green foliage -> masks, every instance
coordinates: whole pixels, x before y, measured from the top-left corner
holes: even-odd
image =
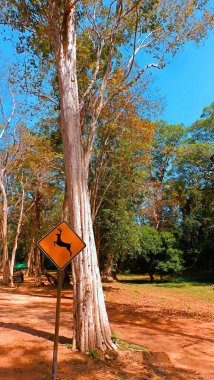
[[[173,170],[174,172],[173,161],[176,156],[178,148],[182,144],[185,137],[185,128],[181,125],[169,125],[163,122],[158,122],[153,138],[151,150],[151,163],[148,169],[148,174],[147,185],[144,191],[144,198],[142,206],[142,224],[149,224],[153,226],[157,229],[167,229],[167,230],[175,228],[175,222],[178,212],[178,193],[172,176]]]
[[[58,174],[62,167],[62,163],[61,154],[54,151],[50,141],[40,134],[34,133],[24,125],[16,126],[16,141],[8,140],[8,136],[13,136],[13,130],[12,126],[8,126],[7,132],[1,141],[0,154],[1,165],[5,166],[4,177],[5,189],[7,194],[8,208],[8,229],[7,231],[9,254],[10,259],[14,243],[14,238],[16,235],[17,225],[20,215],[21,196],[24,188],[24,201],[23,212],[22,229],[19,237],[16,260],[23,262],[27,260],[32,237],[38,234],[38,228],[40,228],[40,232],[49,225],[52,226],[53,220],[57,220],[61,216],[60,207],[60,197],[62,193],[60,186],[60,177]],[[37,225],[35,207],[36,197],[39,192],[40,201],[40,226]],[[42,225],[41,220],[44,220]]]
[[[99,356],[99,352],[95,350],[89,352],[89,356],[95,359],[97,359]]]
[[[155,268],[156,271],[161,274],[174,273],[178,273],[183,269],[183,265],[182,251],[176,248],[177,243],[175,238],[172,233],[167,231],[164,231],[160,233],[162,242],[162,251]]]
[[[141,249],[140,254],[143,258],[142,269],[142,273],[147,271],[152,274],[157,273],[161,274],[161,275],[169,273],[176,273],[180,272],[183,268],[182,263],[182,252],[176,248],[176,240],[172,233],[167,231],[159,232],[154,227],[146,226],[141,227]]]
[[[127,350],[131,350],[145,352],[149,351],[144,347],[136,344],[129,344],[126,342],[122,340],[118,337],[117,333],[113,332],[112,333],[111,337],[113,342],[118,345],[120,349]]]
[[[193,142],[197,143],[198,142],[209,143],[213,143],[214,141],[214,103],[211,103],[211,105],[207,107],[204,108],[201,117],[201,119],[196,121],[193,125],[188,128],[189,133],[190,131],[190,136]]]
[[[162,249],[162,242],[161,237],[157,230],[153,227],[149,226],[143,226],[141,229],[141,236],[140,240],[141,244],[141,251],[146,261],[151,262],[149,261],[154,261],[156,256],[159,255]]]
[[[112,331],[111,336],[111,338],[114,343],[118,343],[119,339],[120,341],[118,334],[114,331]]]
[[[95,216],[94,224],[97,247],[99,247],[99,241],[101,241],[99,256],[102,267],[108,262],[109,253],[113,256],[113,263],[123,260],[127,255],[131,255],[140,248],[139,241],[139,226],[137,222],[137,211],[141,203],[142,195],[142,188],[146,174],[145,171],[145,163],[149,158],[150,137],[153,133],[154,125],[135,116],[135,112],[136,108],[130,103],[126,114],[122,114],[117,123],[112,121],[107,132],[105,124],[97,131],[91,163],[91,168],[89,181],[91,197],[92,212]]]
[[[81,125],[83,148],[87,148],[87,140],[92,130],[97,128],[93,153],[91,161],[89,183],[94,227],[104,261],[113,252],[115,261],[141,253],[146,268],[164,273],[180,270],[182,266],[181,253],[174,241],[173,232],[177,233],[187,257],[190,252],[198,263],[207,254],[207,259],[211,260],[213,226],[213,185],[212,181],[214,104],[206,108],[202,115],[202,119],[185,131],[182,125],[170,126],[162,122],[158,123],[154,139],[148,132],[152,127],[140,118],[139,114],[144,114],[149,102],[140,100],[135,85],[141,77],[145,78],[140,84],[143,99],[149,82],[144,73],[151,67],[163,67],[170,58],[176,54],[184,43],[191,40],[199,43],[213,26],[213,15],[209,1],[169,1],[129,1],[117,2],[117,6],[109,1],[102,3],[86,0],[77,2],[77,69],[80,100],[82,104],[81,115]],[[25,82],[31,83],[30,90],[44,96],[54,104],[51,115],[39,122],[40,135],[34,135],[29,147],[33,152],[27,154],[22,168],[23,174],[30,179],[27,191],[28,202],[34,200],[36,191],[41,193],[41,217],[47,228],[59,215],[64,182],[59,131],[59,89],[51,37],[49,6],[48,1],[24,0],[3,0],[0,5],[0,23],[19,31],[17,51],[28,53],[28,61],[25,67]],[[59,42],[65,42],[68,9],[65,2],[55,2],[55,33],[59,32]],[[14,188],[8,193],[12,211],[17,219],[16,204],[20,190],[21,170],[12,180]],[[22,237],[24,247],[27,237],[34,228],[32,212],[25,220],[26,235]],[[133,48],[149,62],[141,68]],[[41,110],[47,106],[43,99],[35,105]],[[10,228],[12,236],[16,228],[13,220]],[[139,228],[139,222],[147,227]],[[136,41],[142,41],[141,48]],[[42,137],[41,132],[46,134],[46,138]]]
[[[208,268],[212,268],[214,263],[210,253],[212,245],[214,227],[213,212],[214,200],[213,196],[214,192],[213,183],[214,129],[214,104],[212,103],[209,107],[205,108],[201,119],[192,125],[188,130],[188,136],[184,145],[179,148],[174,164],[175,168],[174,173],[176,185],[179,195],[182,220],[182,225],[183,235],[182,242],[184,249],[186,262],[190,265],[202,265]]]
[[[148,348],[147,350],[145,347],[135,344],[128,344],[128,349],[135,350],[135,351],[148,352]]]

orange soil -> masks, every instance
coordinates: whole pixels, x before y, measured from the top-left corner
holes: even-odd
[[[214,311],[210,309],[210,304],[194,300],[190,301],[183,295],[178,295],[173,299],[169,289],[162,289],[161,296],[158,290],[146,287],[141,291],[136,293],[125,284],[118,283],[104,284],[105,298],[112,330],[124,341],[141,345],[149,349],[149,353],[145,353],[133,351],[123,351],[118,354],[109,353],[100,355],[97,359],[72,351],[66,345],[72,341],[72,290],[63,290],[61,312],[57,380],[104,380],[158,380],[162,379],[171,380],[211,380],[214,376],[214,327],[212,321]],[[39,289],[33,287],[32,280],[27,280],[18,288],[11,289],[1,286],[0,291],[1,306],[0,317],[0,380],[51,380],[51,371],[55,318],[56,290],[48,286]]]

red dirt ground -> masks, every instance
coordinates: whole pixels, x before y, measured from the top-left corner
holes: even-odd
[[[194,300],[190,301],[187,295],[178,295],[172,297],[172,293],[167,289],[160,291],[154,288],[145,287],[142,291],[134,291],[126,284],[118,283],[104,284],[105,298],[112,330],[124,341],[137,344],[147,348],[148,353],[131,350],[122,351],[118,354],[109,353],[100,355],[96,358],[73,352],[66,345],[71,342],[72,334],[72,290],[63,290],[62,299],[58,361],[58,380],[104,380],[164,380],[212,380],[214,376],[214,329],[213,322],[214,310],[210,310],[210,303]],[[18,288],[11,289],[1,286],[0,291],[1,306],[0,317],[0,380],[47,380],[51,379],[52,356],[55,318],[56,290],[47,286],[42,288],[34,288],[31,280],[27,280]]]

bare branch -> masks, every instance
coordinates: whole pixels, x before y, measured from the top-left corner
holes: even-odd
[[[112,184],[116,177],[113,177],[109,182],[106,187],[102,193],[102,195],[98,204],[95,209],[94,214],[94,219],[95,219],[98,212],[102,204],[106,194]]]
[[[4,125],[3,129],[0,134],[0,138],[4,137],[3,136],[3,135],[9,126],[10,123],[15,113],[16,104],[15,101],[14,95],[9,85],[9,91],[12,101],[12,109],[9,116],[7,117],[3,106],[2,99],[0,99],[0,107],[2,116],[5,121],[5,127]]]
[[[101,82],[99,95],[95,100],[93,106],[93,114],[92,121],[89,133],[85,151],[85,157],[86,173],[88,172],[89,162],[91,152],[95,133],[96,127],[97,122],[104,104],[104,95],[110,76],[112,66],[112,62],[114,53],[115,45],[115,38],[118,24],[119,24],[121,13],[121,7],[118,6],[116,9],[115,22],[111,32],[110,39],[110,49],[106,65],[106,71],[103,77],[102,84]],[[120,4],[122,0],[118,0],[118,4]]]
[[[105,43],[103,39],[97,52],[96,66],[95,71],[92,78],[90,83],[87,89],[83,95],[82,99],[80,103],[80,111],[83,108],[85,99],[90,92],[96,80],[97,76],[99,72],[100,64],[101,55],[102,51],[103,48]]]
[[[58,102],[51,97],[47,94],[43,94],[35,91],[28,91],[29,94],[35,95],[39,97],[40,98],[45,99],[54,104],[58,106],[59,106],[59,102]]]
[[[152,40],[146,42],[153,34],[162,29],[160,28],[159,28],[155,30],[150,32],[141,42],[136,48],[136,43],[134,43],[133,53],[129,60],[128,65],[127,63],[127,68],[128,74],[126,74],[125,79],[127,78],[130,72],[133,65],[134,59],[138,53],[142,48],[147,47],[152,43]],[[137,29],[137,24],[136,27]]]
[[[146,70],[152,68],[156,68],[160,69],[161,68],[159,62],[157,63],[152,63],[148,64],[141,69],[135,77],[136,78],[134,78],[124,87],[126,88],[130,88],[133,84],[137,82],[138,80]]]

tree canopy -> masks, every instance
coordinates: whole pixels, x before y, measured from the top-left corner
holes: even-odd
[[[32,112],[38,110],[44,113],[31,128],[24,128],[28,137],[19,135],[18,144],[14,128],[12,136],[8,135],[10,121],[2,109],[3,122],[0,136],[9,138],[5,144],[0,145],[2,155],[0,176],[2,215],[1,234],[3,238],[2,250],[4,274],[10,258],[13,262],[15,250],[8,254],[8,200],[15,211],[19,203],[20,216],[17,229],[13,220],[11,231],[22,240],[21,228],[25,197],[34,202],[34,216],[30,212],[25,221],[29,229],[32,219],[37,236],[32,234],[31,246],[44,226],[44,221],[53,219],[60,214],[55,208],[56,202],[62,201],[64,189],[67,193],[70,224],[86,243],[85,250],[73,259],[74,323],[74,348],[87,352],[96,349],[116,348],[112,340],[101,283],[97,257],[97,251],[102,254],[102,260],[112,266],[130,256],[134,261],[137,255],[144,259],[142,271],[149,270],[152,279],[155,270],[162,274],[180,271],[183,265],[199,264],[206,250],[210,268],[214,265],[210,256],[213,225],[211,213],[213,203],[211,194],[213,189],[212,176],[213,150],[213,105],[205,109],[201,119],[187,130],[181,125],[168,125],[164,122],[152,123],[147,116],[158,104],[158,100],[149,98],[150,73],[155,69],[162,69],[188,41],[200,42],[213,27],[214,16],[210,2],[202,0],[151,0],[70,1],[3,0],[0,5],[0,23],[17,33],[17,52],[25,55],[25,64],[20,68],[19,77],[20,91],[33,95]],[[37,248],[35,252],[35,276],[39,284],[40,254]],[[29,182],[23,187],[25,175],[29,178]],[[13,169],[17,169],[13,178],[9,176]],[[64,159],[64,171],[62,167],[62,151]],[[16,82],[14,74],[12,82]]]

